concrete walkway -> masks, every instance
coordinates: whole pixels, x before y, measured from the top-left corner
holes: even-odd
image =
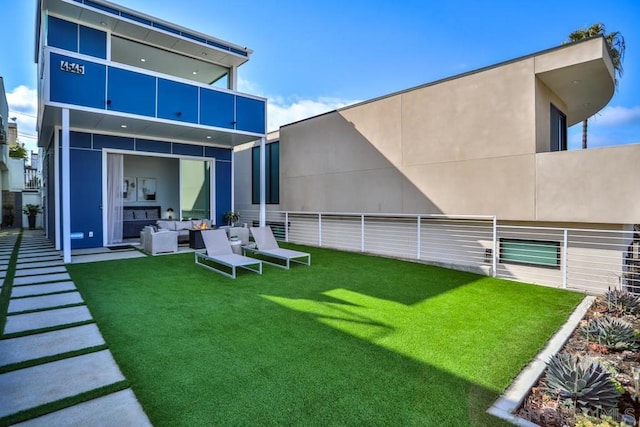
[[[60,255],[40,231],[24,231],[19,249],[16,268],[13,274],[8,273],[12,255],[20,230],[1,230],[0,235],[0,287],[6,310],[6,322],[0,338],[0,384],[0,425],[6,425],[16,414],[106,387],[123,383],[125,379],[113,357],[81,296],[70,277]],[[98,392],[99,397],[16,424],[22,426],[65,426],[69,425],[114,426],[150,426],[151,424],[131,389],[127,388],[113,393]],[[6,306],[6,297],[10,298]]]

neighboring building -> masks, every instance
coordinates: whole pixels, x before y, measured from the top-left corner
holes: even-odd
[[[8,205],[5,204],[4,195],[4,190],[6,183],[6,177],[8,169],[8,150],[9,126],[8,119],[9,109],[3,79],[0,75],[0,207],[2,207],[2,224],[5,225],[5,215],[8,215]]]
[[[400,213],[496,216],[499,224],[505,226],[592,228],[604,230],[618,230],[624,233],[602,240],[620,266],[616,274],[620,276],[623,255],[631,239],[621,239],[640,219],[640,198],[637,184],[640,180],[640,144],[583,150],[567,151],[567,127],[593,116],[609,102],[614,92],[614,69],[603,38],[599,37],[558,47],[351,106],[281,127],[279,134],[279,204],[274,210],[338,213]],[[500,237],[500,260],[506,260],[508,250],[543,252],[554,260],[546,276],[560,276],[562,231],[527,231],[524,239],[515,229],[507,233],[512,239]],[[506,277],[520,278],[534,257],[522,256],[518,265],[498,264]],[[492,259],[491,241],[479,240],[477,252]],[[237,186],[236,200],[248,200],[251,186]],[[249,150],[235,152],[237,164],[247,163]],[[423,250],[420,260],[444,260],[442,253],[429,259]],[[360,236],[351,239],[360,248]],[[415,229],[415,220],[407,229]]]
[[[175,217],[211,218],[219,224],[225,212],[233,209],[232,147],[265,136],[266,102],[263,98],[236,92],[237,68],[249,60],[252,50],[101,0],[43,0],[37,13],[36,60],[40,77],[38,126],[44,177],[45,230],[58,248],[63,248],[66,262],[70,261],[70,249],[117,244],[123,240],[123,206],[136,206],[141,209],[126,211],[150,220],[172,208]]]

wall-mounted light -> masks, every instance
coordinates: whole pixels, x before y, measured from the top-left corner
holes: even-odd
[[[168,208],[166,211],[166,218],[169,219],[173,219],[173,214],[174,210],[172,208]]]

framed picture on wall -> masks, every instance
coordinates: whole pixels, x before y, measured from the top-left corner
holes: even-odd
[[[157,182],[156,178],[143,178],[137,177],[137,193],[138,201],[155,201],[157,196],[156,193],[157,186]]]
[[[133,202],[137,201],[136,182],[135,178],[129,177],[123,177],[123,196],[124,202]]]

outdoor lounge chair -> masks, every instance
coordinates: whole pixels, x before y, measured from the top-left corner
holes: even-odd
[[[274,236],[270,227],[253,227],[250,229],[257,247],[255,249],[245,248],[245,250],[264,256],[283,260],[287,263],[284,265],[264,260],[268,264],[283,268],[290,269],[290,262],[293,262],[310,266],[311,262],[311,255],[308,253],[292,250],[280,248]],[[306,262],[298,259],[300,258],[306,258]]]
[[[230,243],[224,230],[202,230],[201,234],[206,250],[206,254],[197,252],[195,254],[195,263],[201,266],[231,278],[236,279],[236,268],[239,267],[262,274],[262,261],[233,253]],[[212,263],[232,268],[230,274],[225,271],[204,263],[204,261],[208,261]],[[257,269],[249,266],[257,265]]]

